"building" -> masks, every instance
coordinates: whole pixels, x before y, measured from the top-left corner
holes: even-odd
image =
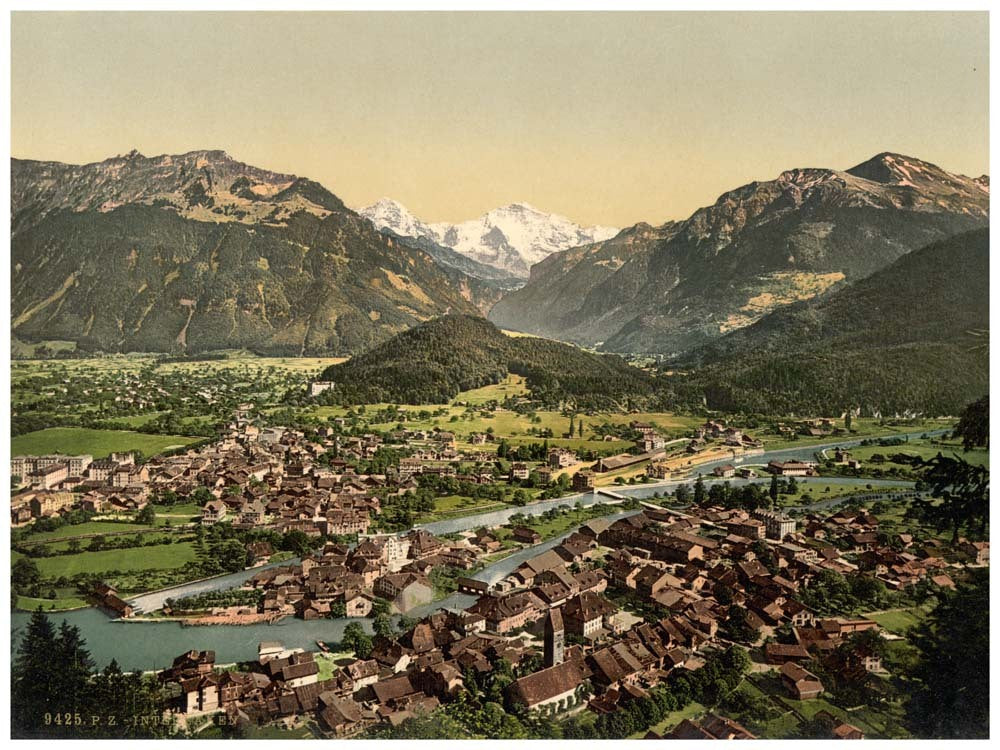
[[[593,490],[595,486],[595,475],[593,471],[584,469],[574,474],[572,482],[572,489],[578,492],[584,492]]]
[[[795,700],[806,700],[818,697],[823,692],[824,688],[818,677],[794,662],[788,661],[782,665],[780,672],[782,683]]]
[[[541,540],[541,535],[532,528],[523,526],[517,526],[512,531],[512,539],[517,542],[531,545],[538,544]]]
[[[427,577],[418,573],[404,573],[388,574],[376,580],[373,590],[376,595],[389,600],[394,608],[400,612],[405,612],[413,608],[430,602],[433,598],[433,587]]]
[[[605,621],[616,613],[616,608],[608,601],[601,596],[593,592],[588,591],[575,596],[567,601],[563,608],[562,618],[565,622],[568,632],[586,639],[595,639],[603,634]]]
[[[330,381],[315,381],[310,383],[310,396],[314,397],[332,388],[334,384]]]
[[[781,476],[802,477],[815,475],[815,470],[811,463],[796,461],[788,461],[784,462],[776,461],[772,461],[768,463],[767,470],[771,473]]]
[[[711,713],[699,722],[689,719],[682,720],[675,729],[666,735],[665,739],[690,740],[713,739],[731,740],[736,739],[756,739],[757,737],[744,727],[730,718]]]
[[[559,608],[553,608],[549,612],[545,622],[544,641],[544,666],[551,667],[563,663],[565,654],[565,635],[563,621]]]
[[[220,500],[211,500],[205,504],[202,509],[202,514],[201,521],[203,525],[212,525],[225,519],[227,512],[227,506]]]
[[[548,463],[551,468],[556,469],[565,467],[577,462],[577,456],[575,452],[564,448],[553,448],[548,455]]]
[[[767,538],[782,541],[788,534],[794,534],[796,528],[796,524],[795,520],[783,514],[775,512],[763,510],[758,510],[753,512],[753,517],[765,523],[765,533]]]
[[[29,502],[29,506],[31,510],[31,515],[36,518],[49,517],[69,508],[74,504],[74,497],[73,493],[66,491],[45,491],[35,493]]]
[[[548,710],[563,711],[578,705],[581,699],[577,691],[584,680],[578,661],[565,661],[520,678],[511,684],[508,689],[508,694],[511,700],[524,706],[530,711],[550,707]]]
[[[530,470],[527,464],[523,462],[515,462],[511,464],[510,473],[510,481],[528,479],[530,475]]]
[[[69,468],[67,463],[58,463],[31,471],[27,476],[27,482],[33,487],[39,489],[50,489],[59,485],[69,477]]]

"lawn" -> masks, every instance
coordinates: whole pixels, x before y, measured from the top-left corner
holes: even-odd
[[[75,589],[56,589],[57,598],[53,599],[18,596],[16,605],[17,609],[25,611],[35,611],[40,606],[45,611],[61,611],[89,607],[89,603],[79,597]]]
[[[96,459],[106,457],[109,453],[137,450],[146,456],[156,455],[169,448],[184,446],[201,438],[168,435],[146,434],[137,432],[69,427],[54,427],[17,436],[11,439],[11,455],[43,455],[53,453],[60,453],[72,455],[89,454]]]
[[[315,657],[319,670],[317,680],[321,682],[331,678],[338,668],[335,662],[334,655],[318,652]]]
[[[594,518],[606,515],[613,510],[614,506],[603,504],[594,505],[583,508],[577,509],[569,501],[565,504],[571,509],[550,519],[539,516],[529,517],[522,525],[537,531],[543,539],[550,539],[560,535]]]
[[[128,525],[122,524],[125,526],[124,531],[129,531],[128,535],[120,535],[115,537],[111,537],[109,541],[120,539],[124,536],[128,536],[132,537],[137,536],[141,537],[144,543],[154,541],[159,544],[167,544],[171,543],[172,535],[169,531],[166,533],[157,533],[157,529],[148,529],[144,530],[143,527],[137,527],[133,530],[128,529]],[[73,540],[52,542],[45,545],[49,551],[64,551],[69,549]],[[79,539],[77,542],[82,550],[86,550],[90,540],[88,539]]]
[[[907,632],[921,623],[929,615],[924,609],[917,607],[911,609],[868,613],[861,616],[874,620],[883,628],[893,633],[905,636]]]
[[[201,507],[196,503],[180,503],[173,505],[152,505],[156,514],[156,524],[160,526],[164,525],[168,519],[172,526],[188,522],[196,518],[200,518],[201,512]]]
[[[141,526],[128,523],[120,523],[104,521],[91,521],[75,525],[65,525],[53,531],[35,533],[26,539],[30,542],[37,542],[55,539],[77,537],[93,534],[103,534],[115,532],[138,532],[152,530],[147,526]]]
[[[473,514],[508,507],[503,503],[493,502],[483,499],[477,499],[456,495],[451,495],[435,498],[435,508],[432,513],[427,514],[428,518],[446,518],[464,514]]]
[[[194,544],[190,542],[177,542],[177,543],[117,550],[86,551],[76,554],[35,559],[41,575],[46,578],[71,577],[79,573],[92,573],[113,570],[133,571],[148,570],[166,570],[179,568],[196,559]]]

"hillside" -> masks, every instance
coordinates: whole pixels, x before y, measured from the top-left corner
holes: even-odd
[[[671,363],[670,367],[695,370],[691,376],[679,379],[688,397],[698,401],[704,396],[709,407],[732,411],[840,413],[849,408],[861,408],[865,414],[915,411],[937,415],[953,414],[988,391],[988,351],[982,334],[989,328],[989,232],[983,229],[954,236],[903,256],[889,267],[827,296],[774,311],[753,325],[730,334]]]
[[[506,336],[485,319],[461,315],[449,315],[430,321],[403,333],[343,363],[328,368],[321,377],[336,384],[330,396],[336,401],[346,403],[447,403],[461,391],[501,382],[510,372],[524,376],[532,398],[548,405],[570,402],[582,409],[619,409],[652,404],[658,400],[654,376],[630,366],[617,356],[589,353],[572,346],[540,338]]]
[[[529,280],[519,291],[505,295],[489,312],[488,317],[499,326],[578,343],[599,344],[602,331],[615,330],[626,324],[630,318],[621,308],[612,306],[605,315],[590,315],[582,313],[582,308],[587,306],[586,300],[623,299],[636,294],[645,282],[651,248],[677,231],[677,222],[669,222],[660,227],[639,224],[624,230],[611,239],[554,253],[532,267]]]
[[[317,182],[250,167],[219,151],[202,151],[146,158],[136,153],[82,166],[12,159],[11,331],[22,341],[67,340],[87,350],[197,352],[220,348],[245,348],[275,354],[352,354],[425,320],[449,312],[474,314],[493,303],[501,292],[456,268],[438,263],[427,253],[384,236]]]
[[[523,288],[506,296],[490,311],[490,319],[503,327],[543,334],[610,351],[677,354],[751,324],[781,306],[819,295],[884,268],[909,251],[956,233],[987,224],[989,203],[988,178],[970,179],[914,158],[885,153],[845,171],[826,169],[793,169],[768,182],[754,182],[726,193],[684,221],[653,232],[642,226],[631,229],[637,238],[628,249],[626,263],[607,263],[606,252],[621,258],[623,235],[591,247],[587,252],[567,251],[562,258],[568,269],[556,276],[541,267]],[[544,297],[553,316],[538,316],[534,301]],[[578,283],[586,277],[592,285]]]

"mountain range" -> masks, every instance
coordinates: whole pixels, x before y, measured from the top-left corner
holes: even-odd
[[[492,210],[478,218],[460,223],[426,223],[417,218],[397,201],[385,198],[358,211],[378,228],[390,231],[399,236],[428,240],[442,247],[449,248],[466,257],[519,278],[528,278],[530,267],[558,251],[611,238],[618,233],[619,229],[599,226],[583,227],[562,216],[543,212],[525,203],[515,203]]]
[[[499,326],[617,352],[676,354],[753,323],[780,306],[816,296],[874,273],[927,243],[988,224],[989,179],[955,175],[920,159],[884,152],[845,171],[817,168],[788,170],[768,182],[753,182],[725,193],[712,205],[697,210],[686,220],[653,227],[640,223],[611,239],[555,253],[533,267],[526,286],[503,297],[491,310],[488,317]]]
[[[150,157],[134,152],[86,165],[12,159],[11,332],[22,341],[69,340],[85,351],[142,351],[194,353],[234,347],[280,355],[358,354],[434,317],[486,315],[498,326],[614,352],[660,354],[677,362],[712,368],[729,352],[767,351],[763,343],[742,347],[733,331],[783,328],[781,309],[818,311],[795,303],[825,300],[894,265],[913,251],[959,233],[988,226],[989,179],[959,176],[915,158],[885,152],[848,170],[797,169],[732,190],[685,220],[624,228],[582,227],[524,204],[512,204],[462,224],[425,224],[397,203],[385,200],[356,213],[317,181],[247,165],[218,150]]]
[[[305,178],[268,171],[239,162],[220,150],[146,157],[136,151],[87,165],[12,159],[11,334],[26,341],[70,340],[84,350],[185,352],[244,347],[264,353],[301,354],[352,354],[432,317],[450,313],[481,314],[501,296],[498,287],[434,259],[427,252],[380,233],[322,185]]]

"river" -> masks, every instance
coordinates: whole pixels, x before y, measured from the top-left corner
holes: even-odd
[[[101,610],[91,608],[52,614],[56,623],[65,621],[79,628],[96,664],[102,668],[114,658],[123,669],[160,669],[170,665],[174,657],[191,649],[215,650],[218,664],[256,659],[258,643],[263,640],[279,640],[287,647],[314,648],[316,639],[338,642],[349,619],[304,621],[290,617],[272,625],[187,627],[177,622],[132,622],[113,620]],[[486,525],[500,525],[516,514],[537,515],[561,505],[592,504],[612,501],[607,497],[591,492],[460,518],[420,525],[435,534],[464,531]],[[260,567],[217,578],[188,584],[135,598],[134,602],[148,612],[162,605],[162,599],[236,586],[259,571]],[[477,572],[473,577],[492,583],[506,576],[525,560],[557,545],[564,536],[522,550]],[[765,464],[771,460],[811,459],[814,453],[824,448],[857,446],[861,440],[789,448],[746,457],[741,464]],[[677,485],[692,480],[678,480],[650,484],[608,488],[613,492],[633,498],[646,499],[669,492]],[[466,607],[475,601],[475,596],[455,593],[444,599],[411,611],[410,615],[420,617],[442,607]],[[910,484],[903,481],[838,478],[838,482],[847,485],[882,487],[906,487]],[[11,645],[15,649],[31,613],[13,612],[11,616]],[[706,485],[727,481],[734,486],[749,483],[769,482],[769,478],[727,480],[706,478]],[[717,465],[734,462],[730,459],[701,465],[697,471],[708,472]],[[619,518],[635,511],[614,511],[608,518]],[[354,620],[370,631],[372,622],[367,619]],[[943,434],[943,430],[909,435]],[[800,483],[828,480],[799,479]],[[831,507],[831,501],[823,501],[823,507]]]

